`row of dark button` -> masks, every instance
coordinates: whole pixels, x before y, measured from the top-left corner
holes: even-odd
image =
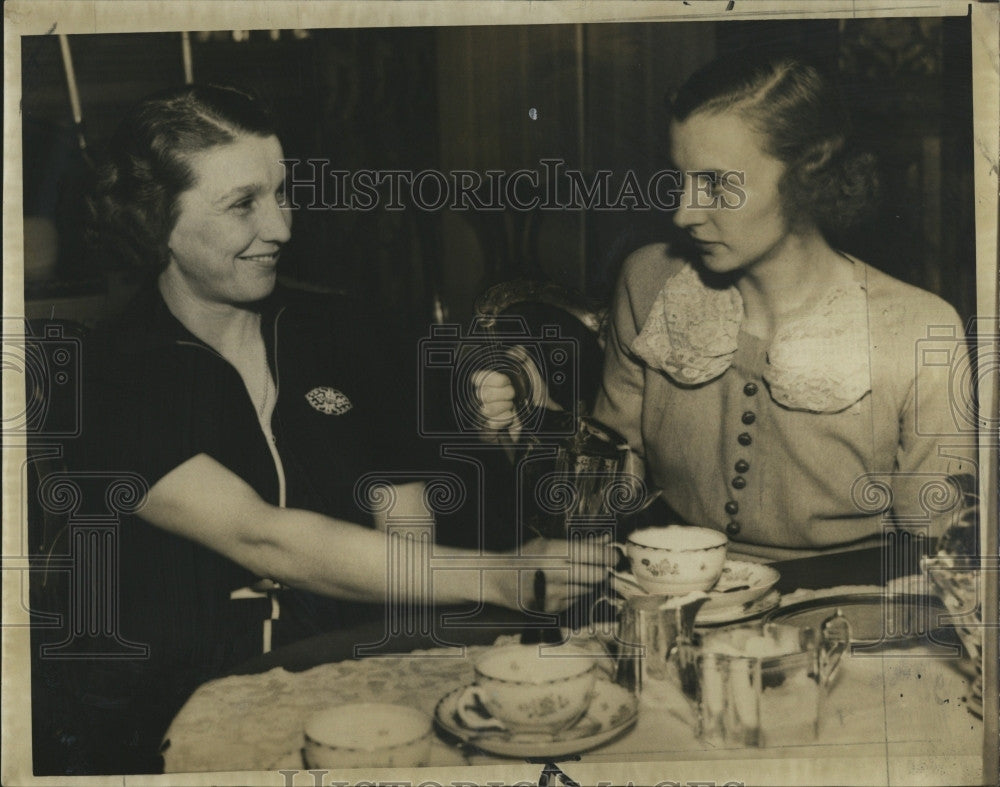
[[[739,502],[730,499],[724,506],[726,513],[732,517],[739,513]],[[756,413],[748,409],[741,415],[741,422],[748,426],[754,424],[756,420]],[[744,489],[748,483],[743,475],[736,475],[731,482],[732,487],[738,490]],[[743,432],[738,435],[737,440],[741,446],[750,446],[754,440],[749,432]],[[757,384],[753,382],[747,382],[743,388],[744,394],[749,397],[756,395],[759,389]],[[731,520],[726,526],[726,532],[733,537],[741,531],[740,523]],[[739,459],[734,466],[737,473],[746,473],[749,469],[749,462],[744,459]]]

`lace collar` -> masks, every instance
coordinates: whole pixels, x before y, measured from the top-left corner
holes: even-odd
[[[813,307],[786,322],[776,333],[767,352],[763,377],[774,401],[787,408],[815,412],[838,412],[850,406],[870,391],[867,296],[860,280],[831,286]],[[742,298],[734,286],[719,290],[706,286],[692,265],[685,263],[682,269],[668,280],[654,301],[651,312],[630,349],[650,366],[664,373],[681,385],[696,386],[720,377],[732,364],[744,315]]]

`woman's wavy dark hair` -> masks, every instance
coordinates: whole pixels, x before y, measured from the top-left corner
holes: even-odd
[[[765,151],[787,165],[779,187],[786,218],[793,227],[810,220],[826,234],[838,235],[873,213],[877,201],[879,186],[874,155],[852,149],[850,120],[839,90],[816,66],[796,57],[743,52],[715,60],[691,76],[670,100],[670,116],[680,122],[697,112],[738,111],[765,139]]]
[[[178,197],[195,184],[189,156],[215,146],[232,143],[243,135],[270,136],[276,134],[276,122],[260,100],[234,87],[207,85],[189,85],[148,96],[133,107],[121,122],[96,170],[93,183],[87,198],[88,220],[86,239],[90,251],[105,261],[129,264],[158,273],[169,260],[168,239],[178,219]]]

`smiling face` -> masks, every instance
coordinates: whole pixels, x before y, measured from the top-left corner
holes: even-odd
[[[784,164],[764,151],[762,138],[737,111],[696,112],[682,121],[674,121],[671,126],[671,152],[673,160],[684,176],[685,191],[674,219],[676,224],[686,230],[694,241],[706,268],[717,273],[755,270],[780,257],[791,233],[783,211],[779,183],[785,169]],[[716,192],[706,194],[711,175],[693,176],[698,173],[713,173],[717,181]],[[743,173],[729,177],[729,189],[721,182],[725,173]]]
[[[195,184],[177,198],[178,218],[169,238],[168,274],[185,285],[191,295],[206,302],[229,304],[247,303],[266,297],[274,288],[279,250],[290,238],[291,212],[279,206],[284,175],[281,146],[277,138],[246,135],[229,144],[216,146],[189,156]]]

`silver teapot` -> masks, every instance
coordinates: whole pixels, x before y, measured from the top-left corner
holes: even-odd
[[[614,681],[638,696],[653,681],[666,681],[670,674],[670,660],[679,646],[692,643],[695,620],[702,605],[710,598],[704,592],[694,592],[683,596],[637,595],[622,599],[603,597],[594,604],[607,603],[617,610],[617,625],[612,641],[607,643],[614,662]]]

